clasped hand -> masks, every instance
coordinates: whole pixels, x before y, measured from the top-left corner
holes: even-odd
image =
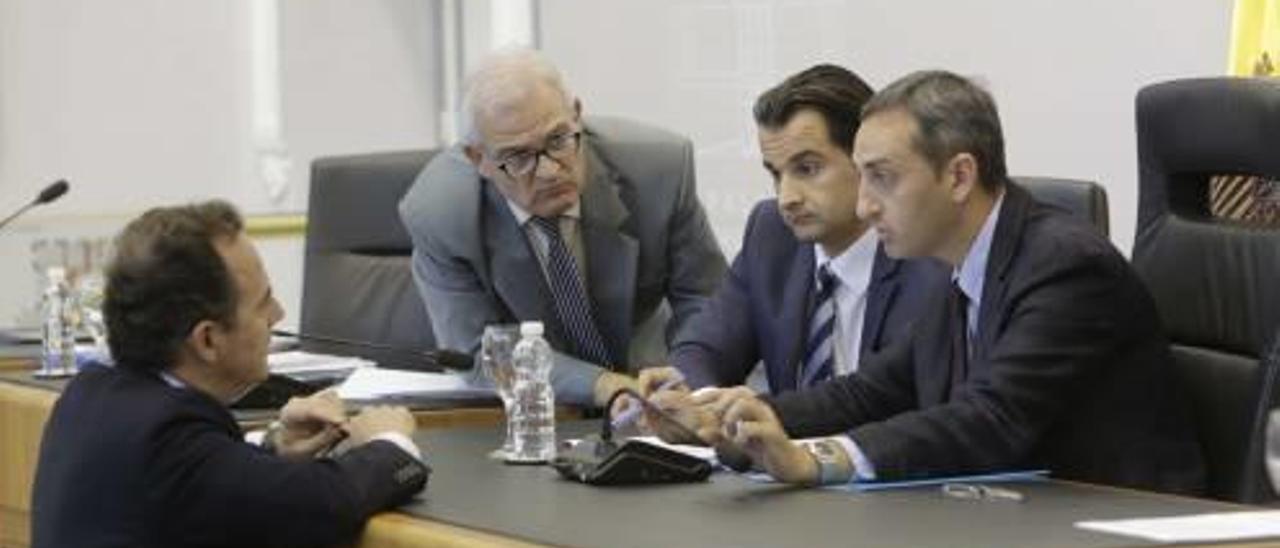
[[[333,390],[326,390],[306,397],[291,398],[280,412],[281,427],[274,442],[277,454],[287,459],[298,460],[313,458],[345,439],[354,446],[366,443],[376,436],[388,432],[396,432],[408,436],[412,434],[416,426],[413,416],[404,407],[374,406],[364,408],[358,415],[348,418],[342,401]]]

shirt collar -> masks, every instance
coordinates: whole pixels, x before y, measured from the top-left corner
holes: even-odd
[[[987,216],[981,229],[974,240],[961,263],[952,271],[951,280],[957,284],[968,299],[970,303],[980,303],[982,295],[986,269],[995,229],[1003,203],[1004,193],[1002,192]]]
[[[178,389],[187,389],[187,384],[183,381],[167,371],[158,371],[159,377],[167,384],[172,387]]]
[[[528,221],[534,216],[512,200],[503,198],[511,212],[520,226],[525,226]],[[560,215],[576,220],[580,219],[581,209],[581,196],[578,201],[569,209]]]
[[[829,257],[821,245],[814,244],[815,254],[815,277],[817,272],[823,265],[827,265],[833,275],[840,279],[840,284],[858,293],[865,292],[869,283],[879,241],[877,233],[873,230],[866,230],[855,242],[835,257]]]

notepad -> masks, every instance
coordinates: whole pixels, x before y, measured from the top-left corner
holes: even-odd
[[[345,375],[359,368],[373,367],[376,363],[362,358],[315,353],[295,350],[268,354],[268,368],[273,373],[282,374],[291,376],[324,373],[332,373]]]
[[[1266,510],[1199,514],[1173,517],[1081,521],[1074,524],[1077,528],[1144,539],[1164,543],[1193,542],[1212,542],[1269,538],[1280,538],[1280,510]]]
[[[827,487],[842,490],[860,492],[866,492],[942,485],[950,483],[994,483],[1040,481],[1047,479],[1049,474],[1049,470],[1039,469],[1037,470],[1021,470],[993,473],[943,476],[906,480],[858,480],[845,484],[833,485]]]
[[[853,492],[869,492],[944,485],[950,483],[992,483],[1015,482],[1032,482],[1046,480],[1050,474],[1048,470],[1038,469],[1036,470],[1019,470],[993,473],[943,476],[905,480],[857,480],[847,483],[822,486],[826,489]],[[771,475],[758,472],[751,472],[743,475],[757,482],[770,483],[776,481]]]
[[[462,375],[442,373],[418,372],[372,367],[356,368],[338,388],[338,396],[345,400],[372,400],[397,397],[420,396],[434,396],[464,398],[493,398],[494,392],[492,388],[472,386]]]

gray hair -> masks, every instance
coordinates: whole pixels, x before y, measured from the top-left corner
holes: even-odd
[[[861,117],[864,121],[874,114],[900,109],[908,113],[917,123],[918,129],[913,145],[930,163],[936,172],[940,171],[951,158],[962,152],[970,153],[977,159],[980,181],[987,189],[998,188],[1007,181],[1007,172],[1001,124],[994,100],[988,92],[968,79],[950,72],[937,70],[915,72],[894,82],[872,97],[863,108]]]
[[[475,146],[482,142],[478,127],[479,117],[494,107],[525,99],[535,84],[547,85],[561,94],[571,108],[576,98],[568,91],[560,72],[552,62],[538,51],[524,47],[507,47],[491,53],[482,60],[479,65],[467,78],[459,126],[462,143]]]

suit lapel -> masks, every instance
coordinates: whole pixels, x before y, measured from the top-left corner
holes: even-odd
[[[866,355],[880,340],[887,318],[887,314],[897,294],[900,285],[896,274],[900,267],[901,261],[895,260],[885,255],[882,245],[877,247],[871,275],[871,284],[867,291],[867,299],[859,352],[859,357]]]
[[[804,355],[806,336],[814,297],[815,258],[812,244],[800,244],[801,248],[796,255],[795,264],[790,268],[782,290],[782,306],[776,307],[781,313],[779,333],[783,333],[780,350],[787,360],[776,386],[770,386],[775,391],[796,389]]]
[[[618,193],[617,173],[600,159],[588,140],[585,148],[588,182],[582,196],[581,223],[582,237],[587,266],[586,271],[587,284],[597,324],[617,364],[625,364],[627,357],[627,346],[631,336],[631,324],[639,247],[637,240],[628,229],[629,211]]]
[[[994,232],[986,269],[982,300],[979,312],[979,321],[970,363],[971,367],[984,362],[1002,312],[1008,287],[1008,273],[1012,266],[1015,255],[1029,212],[1034,203],[1026,192],[1010,181],[1006,186],[1001,212]]]

